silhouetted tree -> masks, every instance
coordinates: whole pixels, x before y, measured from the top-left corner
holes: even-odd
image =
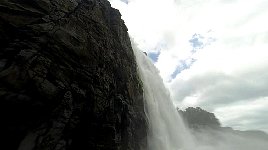
[[[185,122],[189,125],[190,128],[200,128],[207,127],[216,128],[221,126],[219,121],[215,116],[213,113],[207,112],[207,111],[202,109],[199,107],[193,108],[195,107],[188,107],[185,111],[181,110],[178,108],[177,109],[179,113],[183,118]]]

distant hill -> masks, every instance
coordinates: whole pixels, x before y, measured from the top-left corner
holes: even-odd
[[[191,128],[197,129],[200,128],[206,128],[208,127],[213,128],[217,128],[221,127],[220,121],[216,118],[214,114],[202,109],[199,107],[193,108],[195,107],[188,107],[188,108],[184,110],[180,110],[178,107],[177,110],[179,113],[183,118],[186,124]]]
[[[193,108],[195,107],[189,107],[184,110],[177,108],[178,113],[180,114],[183,119],[185,123],[191,130],[193,134],[197,138],[201,140],[201,142],[205,136],[208,139],[218,140],[222,140],[224,136],[225,137],[232,137],[234,136],[238,138],[238,137],[244,139],[253,139],[257,140],[266,141],[268,142],[268,135],[266,132],[258,130],[249,130],[245,131],[235,130],[230,127],[222,127],[220,122],[213,113],[207,111],[199,107]]]

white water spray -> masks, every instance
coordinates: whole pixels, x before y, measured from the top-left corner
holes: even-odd
[[[191,150],[193,147],[193,145],[188,143],[194,143],[191,138],[190,134],[184,125],[182,120],[179,115],[172,102],[168,91],[165,87],[161,78],[159,75],[158,71],[150,60],[141,52],[133,45],[137,61],[139,68],[140,76],[143,82],[144,92],[144,96],[146,100],[145,104],[147,108],[145,108],[149,123],[148,144],[148,150]]]
[[[145,103],[145,111],[148,118],[149,127],[148,140],[148,150],[254,150],[267,150],[268,144],[268,138],[257,138],[250,136],[240,135],[240,131],[237,135],[236,131],[228,132],[223,131],[219,130],[209,130],[203,129],[197,132],[195,131],[190,132],[190,131],[184,124],[182,120],[174,106],[170,98],[169,92],[165,87],[157,69],[156,68],[147,56],[146,56],[134,45],[132,45],[136,58],[141,79],[142,79],[143,83]]]

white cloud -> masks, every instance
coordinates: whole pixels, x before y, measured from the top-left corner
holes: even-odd
[[[267,71],[268,67],[268,22],[266,21],[268,16],[268,1],[264,0],[129,0],[128,5],[118,0],[110,0],[113,6],[120,10],[129,30],[129,34],[133,37],[139,48],[147,52],[161,51],[155,64],[175,99],[174,103],[180,106],[200,106],[216,113],[221,118],[224,125],[233,125],[238,122],[237,128],[244,129],[252,129],[255,127],[259,129],[267,130],[268,124],[262,114],[263,107],[255,107],[250,104],[262,105],[265,101],[265,107],[268,94],[268,75]],[[217,40],[192,54],[193,47],[189,41],[195,33],[200,34],[206,38],[212,37]],[[191,67],[183,71],[172,80],[172,75],[181,64],[182,61],[190,60],[191,58],[196,60]],[[228,121],[226,114],[231,115],[230,112],[240,114]],[[248,110],[257,112],[253,114],[248,114]],[[262,126],[256,125],[262,121]],[[238,108],[240,111],[233,111]],[[233,108],[232,112],[229,108]]]
[[[259,130],[263,130],[267,132],[268,132],[268,120],[264,119],[268,117],[268,109],[267,111],[268,105],[268,97],[264,97],[255,100],[255,99],[245,102],[235,102],[231,104],[221,107],[215,109],[215,112],[219,118],[224,124],[231,125],[233,128],[243,130],[250,129],[248,128]]]

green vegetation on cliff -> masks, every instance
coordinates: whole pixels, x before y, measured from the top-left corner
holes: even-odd
[[[215,116],[214,114],[202,109],[199,107],[193,108],[195,107],[189,107],[183,111],[178,108],[177,109],[179,113],[182,117],[187,125],[191,128],[195,128],[193,129],[200,128],[208,127],[215,128],[220,127],[221,125],[219,121]]]

